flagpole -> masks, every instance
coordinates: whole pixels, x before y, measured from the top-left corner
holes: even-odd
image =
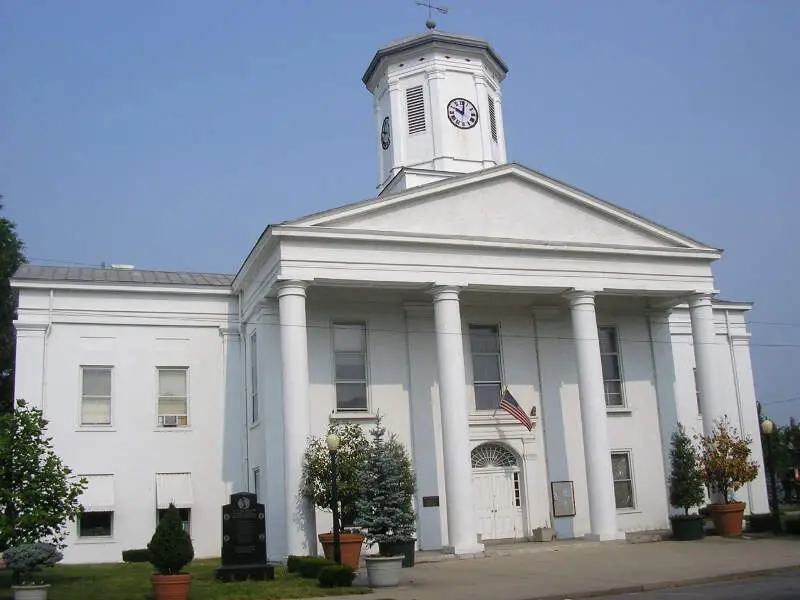
[[[501,394],[499,398],[498,397],[498,401],[497,405],[496,405],[492,415],[492,419],[494,419],[496,415],[496,412],[500,405],[504,391],[501,388]]]

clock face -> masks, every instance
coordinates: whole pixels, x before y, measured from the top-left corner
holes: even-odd
[[[391,141],[390,130],[390,121],[388,115],[383,121],[380,135],[381,145],[384,150],[388,149],[390,145]]]
[[[447,114],[451,123],[458,128],[463,129],[469,129],[475,126],[478,121],[478,112],[475,106],[470,101],[463,98],[454,98],[447,104]]]

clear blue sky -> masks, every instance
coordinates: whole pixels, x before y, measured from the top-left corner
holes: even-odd
[[[235,272],[265,225],[373,195],[377,174],[371,98],[359,79],[376,49],[394,39],[423,31],[426,13],[411,0],[171,0],[167,2],[108,0],[1,0],[0,5],[0,70],[3,74],[0,140],[0,184],[7,216],[16,222],[32,262],[130,263],[143,268]],[[800,396],[800,253],[798,247],[800,172],[800,6],[797,0],[602,0],[442,0],[452,11],[439,19],[440,29],[488,38],[511,68],[503,90],[509,158],[561,179],[726,251],[715,270],[723,298],[753,301],[753,353],[759,397],[765,403]],[[800,400],[769,405],[769,414],[781,421],[800,413]]]

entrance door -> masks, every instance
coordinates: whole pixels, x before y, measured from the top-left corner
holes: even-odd
[[[502,539],[510,539],[524,536],[521,500],[520,475],[516,459],[505,447],[492,444],[486,444],[473,450],[473,481],[479,530],[483,540]]]

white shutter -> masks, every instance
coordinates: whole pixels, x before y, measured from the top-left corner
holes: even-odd
[[[98,512],[113,511],[115,502],[114,489],[114,475],[81,475],[88,480],[88,486],[81,496],[79,500],[86,512]]]
[[[191,473],[156,473],[157,502],[157,509],[167,509],[170,503],[174,504],[177,508],[191,508],[193,504],[193,493],[192,488]]]

